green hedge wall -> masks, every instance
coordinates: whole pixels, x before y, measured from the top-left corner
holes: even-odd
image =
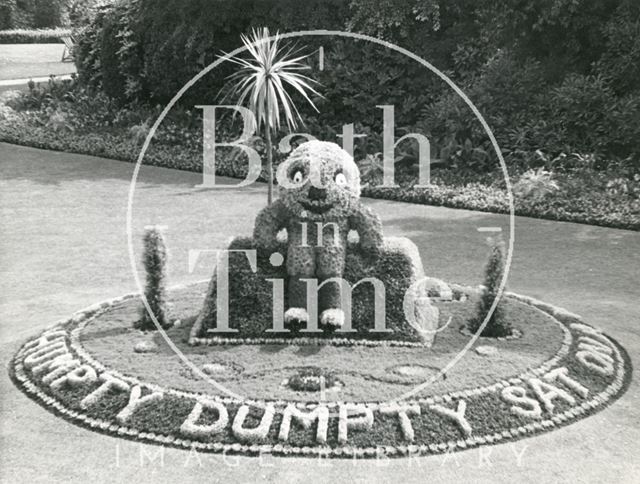
[[[356,31],[378,36],[404,47],[425,58],[456,82],[476,105],[494,131],[502,150],[516,163],[532,164],[538,149],[552,157],[565,153],[595,154],[606,163],[630,159],[640,169],[640,4],[637,0],[542,0],[538,2],[475,0],[225,0],[116,0],[113,4],[99,8],[80,38],[76,59],[81,82],[101,88],[120,102],[166,103],[193,76],[222,53],[241,46],[239,36],[254,26],[269,26],[272,30],[293,31],[319,28]],[[367,134],[368,153],[381,151],[379,129],[382,117],[376,104],[395,104],[397,135],[418,131],[430,137],[433,157],[481,172],[496,161],[492,156],[466,157],[455,147],[470,146],[469,153],[492,153],[490,140],[469,108],[440,80],[409,59],[383,48],[349,40],[304,38],[300,43],[311,53],[320,45],[325,46],[327,68],[312,74],[322,85],[321,115],[308,116],[313,135],[330,139],[347,123],[356,122],[356,131]],[[185,107],[216,102],[228,69],[226,65],[197,83],[181,100]],[[401,156],[410,160],[415,157],[415,146]]]
[[[39,29],[35,30],[21,29],[15,29],[11,30],[0,30],[0,44],[21,44],[44,43],[62,43],[62,37],[71,35],[71,30],[67,29]]]
[[[65,25],[68,19],[69,10],[73,8],[78,2],[88,2],[93,0],[0,0],[0,30],[9,29],[29,29],[34,28],[38,29],[59,27]]]
[[[347,0],[241,0],[170,0],[162,2],[151,0],[128,0],[97,8],[92,24],[82,33],[80,40],[82,46],[77,53],[77,66],[82,79],[90,84],[103,85],[109,93],[122,100],[149,99],[159,102],[166,102],[192,77],[224,51],[229,51],[241,45],[239,35],[254,26],[268,25],[275,30],[288,31],[315,28],[342,28],[348,5]],[[224,72],[194,87],[185,101],[196,98],[198,102],[221,89]],[[107,59],[106,64],[97,60]]]

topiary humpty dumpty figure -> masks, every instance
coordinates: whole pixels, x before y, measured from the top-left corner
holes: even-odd
[[[352,157],[336,144],[314,140],[303,143],[294,150],[286,161],[278,167],[279,198],[260,212],[255,220],[254,237],[257,248],[271,253],[278,249],[277,235],[280,230],[287,229],[287,241],[288,307],[284,315],[285,323],[294,321],[307,322],[309,317],[307,310],[307,284],[303,279],[316,279],[319,286],[318,310],[321,325],[340,327],[345,323],[345,314],[341,305],[341,289],[338,283],[333,282],[321,283],[332,278],[342,278],[345,265],[347,238],[349,231],[357,231],[359,238],[359,244],[366,259],[372,260],[378,255],[383,243],[382,226],[379,217],[360,203],[360,178],[359,171]]]

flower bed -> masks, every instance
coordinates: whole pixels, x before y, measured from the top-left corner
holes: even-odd
[[[11,376],[19,387],[44,406],[74,423],[117,436],[200,451],[257,454],[344,457],[404,456],[447,452],[530,436],[584,418],[616,399],[629,384],[631,365],[624,349],[600,331],[585,324],[575,315],[536,300],[511,294],[509,298],[545,312],[564,328],[553,357],[521,373],[482,384],[427,396],[409,396],[405,399],[355,401],[306,399],[301,401],[238,398],[184,390],[142,381],[130,375],[128,368],[110,368],[87,352],[82,342],[82,334],[102,315],[127,302],[135,302],[136,296],[132,295],[93,306],[56,325],[25,344],[14,357],[10,368]],[[520,344],[515,340],[501,344]]]
[[[274,399],[295,400],[308,398],[281,384],[283,380],[300,370],[313,366],[333,371],[342,386],[339,395],[327,394],[326,397],[352,401],[394,398],[425,379],[424,375],[434,376],[469,342],[469,336],[461,333],[458,328],[475,313],[477,297],[473,296],[462,302],[432,300],[439,310],[442,329],[436,334],[433,350],[419,342],[371,339],[368,327],[362,329],[360,335],[348,333],[338,338],[317,337],[314,333],[305,337],[274,338],[270,333],[260,337],[210,337],[195,347],[189,337],[197,312],[201,308],[205,283],[170,291],[168,296],[174,313],[182,321],[178,327],[167,330],[168,337],[195,366],[236,393],[255,399]],[[112,368],[129,368],[128,372],[146,382],[161,385],[171,382],[171,386],[197,392],[211,392],[211,384],[192,368],[184,368],[165,356],[173,352],[158,333],[141,333],[125,323],[136,319],[140,302],[131,299],[96,317],[82,332],[81,341],[84,348],[105,365]],[[508,297],[503,303],[506,317],[522,335],[516,340],[500,340],[496,338],[480,338],[477,344],[493,346],[498,354],[489,358],[470,352],[443,378],[439,378],[422,392],[425,396],[473,386],[487,380],[486,370],[490,364],[492,377],[504,378],[521,373],[550,359],[559,351],[563,338],[563,329],[554,319],[533,307]],[[409,366],[421,365],[422,373],[399,373],[394,369],[399,365]],[[138,355],[131,355],[141,341],[155,347],[154,351]],[[238,327],[236,320],[230,327]]]

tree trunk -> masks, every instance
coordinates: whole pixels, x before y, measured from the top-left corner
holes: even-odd
[[[268,182],[268,205],[272,204],[273,192],[273,181],[272,150],[272,143],[271,138],[270,127],[267,123],[266,130],[266,138],[267,160]]]
[[[268,182],[268,205],[271,205],[273,197],[273,179],[272,152],[271,129],[270,122],[271,118],[270,113],[271,108],[268,95],[265,100],[265,120],[266,138],[267,160]]]

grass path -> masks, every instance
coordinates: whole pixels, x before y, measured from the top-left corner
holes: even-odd
[[[162,464],[158,448],[107,437],[70,425],[42,409],[14,388],[6,375],[0,377],[0,482],[85,482],[90,475],[94,482],[170,482],[205,479],[209,482],[309,482],[315,480],[323,482],[393,482],[424,482],[427,475],[430,482],[494,482],[498,476],[505,481],[544,482],[554,481],[631,482],[638,476],[637,456],[640,452],[640,393],[637,376],[625,396],[609,408],[574,425],[534,438],[492,448],[488,467],[477,449],[449,456],[383,462],[311,461],[292,459],[253,459],[207,455],[199,458],[179,450],[165,450]],[[134,165],[92,157],[45,151],[0,143],[0,359],[4,368],[22,340],[55,321],[89,304],[135,290],[127,253],[125,222],[127,194]],[[640,233],[517,217],[513,265],[509,281],[510,289],[549,301],[582,315],[591,323],[603,328],[625,346],[635,363],[640,352]],[[221,248],[232,234],[249,234],[254,215],[266,201],[265,188],[259,184],[246,189],[204,190],[195,187],[200,181],[197,174],[153,167],[143,167],[136,193],[133,218],[135,254],[141,253],[139,241],[145,225],[158,223],[167,226],[166,237],[171,254],[169,277],[172,284],[208,278],[214,261],[212,254],[203,257],[191,274],[188,270],[188,250]],[[487,248],[478,227],[499,226],[508,231],[507,216],[375,200],[365,201],[382,215],[387,235],[409,235],[419,246],[427,272],[437,277],[469,284],[480,284]],[[157,456],[155,462],[141,461],[141,455]],[[522,451],[520,468],[515,454]]]

